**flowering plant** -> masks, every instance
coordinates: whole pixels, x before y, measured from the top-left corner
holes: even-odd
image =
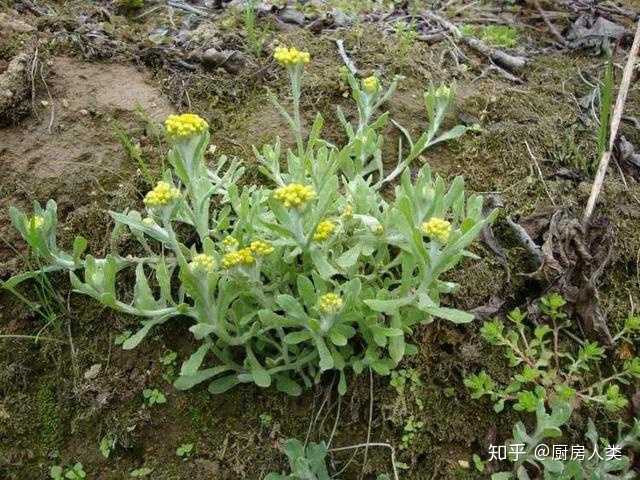
[[[425,166],[412,182],[409,170],[405,168],[392,201],[385,200],[367,172],[344,167],[355,151],[356,136],[340,149],[320,139],[322,120],[318,115],[306,143],[302,137],[299,111],[290,116],[296,136],[297,153],[290,152],[282,163],[280,142],[256,150],[261,171],[274,185],[239,187],[237,181],[244,171],[238,162],[219,157],[215,171],[206,164],[204,155],[209,141],[208,124],[193,113],[168,117],[165,131],[173,146],[168,155],[171,168],[144,198],[145,211],[109,212],[119,227],[135,238],[147,254],[141,257],[123,256],[114,251],[101,260],[84,254],[87,242],[79,236],[70,255],[58,249],[55,242],[56,204],[51,200],[44,211],[37,204],[33,218],[12,208],[13,223],[45,264],[45,271],[69,270],[74,290],[92,297],[108,307],[141,318],[141,328],[123,343],[125,350],[135,348],[154,327],[174,318],[186,323],[200,345],[183,364],[175,386],[183,390],[208,380],[211,393],[220,393],[240,383],[254,383],[264,388],[274,384],[280,390],[296,396],[329,369],[339,373],[339,393],[347,391],[346,372],[368,368],[385,375],[407,354],[417,350],[407,340],[415,325],[440,317],[460,324],[473,320],[472,314],[441,306],[440,296],[454,291],[455,285],[441,277],[471,253],[466,250],[494,215],[484,216],[481,196],[465,196],[463,180],[457,177],[449,188]],[[276,59],[287,67],[295,90],[310,56],[294,49],[277,50]],[[120,295],[115,283],[119,271],[135,267],[135,282],[131,295]],[[364,80],[363,88],[373,93],[381,88],[378,81]],[[25,274],[10,280],[11,287],[30,276]]]
[[[617,427],[617,438],[613,441],[598,432],[592,420],[588,419],[588,426],[585,436],[588,441],[587,445],[567,445],[561,441],[569,424],[574,410],[571,404],[560,399],[555,399],[547,409],[544,400],[539,399],[535,409],[535,427],[529,431],[523,422],[519,421],[513,426],[512,437],[506,441],[502,453],[499,446],[490,446],[491,460],[509,460],[510,469],[493,473],[490,478],[494,480],[529,479],[531,470],[538,472],[546,479],[553,480],[585,479],[602,480],[630,480],[638,477],[633,467],[633,454],[640,446],[640,420],[634,419],[633,424],[628,426],[619,421]]]
[[[554,293],[541,298],[540,308],[547,323],[542,323],[533,328],[528,328],[526,314],[516,308],[507,315],[511,328],[498,319],[485,322],[481,330],[481,337],[491,345],[502,347],[509,366],[513,372],[508,385],[502,385],[483,370],[478,373],[467,376],[464,381],[473,398],[489,397],[494,403],[494,410],[501,413],[506,403],[513,402],[513,408],[518,411],[536,412],[539,401],[561,400],[601,405],[611,412],[619,411],[627,406],[628,402],[621,390],[621,384],[628,384],[635,378],[640,378],[640,358],[634,357],[626,360],[620,370],[605,378],[598,378],[599,365],[605,357],[605,349],[596,342],[583,341],[575,353],[571,351],[571,345],[561,341],[572,324],[564,310],[566,302],[561,295]],[[626,321],[621,335],[635,336],[640,329],[640,323],[632,316]]]

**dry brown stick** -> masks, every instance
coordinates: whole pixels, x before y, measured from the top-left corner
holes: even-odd
[[[368,451],[369,445],[371,438],[372,418],[373,414],[373,374],[371,368],[369,368],[369,377],[370,383],[369,388],[370,397],[369,408],[369,416],[367,434],[366,445],[364,454],[364,458],[361,472],[359,478],[359,480],[363,478],[365,473],[365,469],[367,465],[368,457]]]
[[[455,38],[461,40],[471,48],[488,57],[497,64],[512,71],[522,70],[527,65],[527,59],[523,57],[511,55],[507,53],[487,45],[479,39],[463,35],[459,28],[455,25],[439,15],[430,11],[426,11],[423,16],[428,19],[433,20],[451,32]]]
[[[527,141],[524,142],[530,157],[534,163],[540,180],[548,197],[552,203],[555,208],[556,204],[548,188],[537,159],[533,153]]]
[[[637,56],[640,49],[640,22],[639,20],[634,39],[623,74],[611,121],[609,137],[609,143],[608,150],[604,152],[601,158],[591,191],[589,199],[584,213],[583,224],[587,224],[593,212],[596,202],[601,191],[619,127],[622,117],[634,69]]]
[[[47,83],[42,70],[42,66],[40,66],[39,71],[40,76],[41,80],[44,85],[49,99],[50,109],[50,120],[48,126],[48,133],[52,135],[52,130],[55,118],[55,108],[54,101]]]
[[[532,0],[532,2],[536,9],[537,9],[543,20],[552,34],[558,41],[561,45],[566,46],[568,43],[566,39],[565,39],[557,28],[551,21],[548,16],[546,11],[542,9],[542,8],[538,0]]]
[[[526,230],[519,224],[514,221],[508,216],[506,218],[507,225],[511,228],[520,244],[524,246],[534,259],[537,267],[541,266],[544,260],[544,253],[541,247],[535,243]]]
[[[35,102],[36,90],[35,83],[36,85],[35,73],[38,67],[38,45],[36,45],[31,61],[30,77],[31,85],[31,101],[32,111],[36,117],[36,118],[40,119],[38,113],[35,107]]]

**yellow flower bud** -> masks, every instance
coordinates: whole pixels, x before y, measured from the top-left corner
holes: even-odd
[[[448,240],[452,228],[450,222],[440,218],[434,217],[425,222],[422,225],[422,230],[426,235],[439,241],[440,243],[445,244]]]
[[[319,307],[322,312],[330,314],[335,314],[341,309],[343,305],[343,301],[340,296],[334,293],[328,293],[323,295],[319,299]]]
[[[448,98],[451,94],[451,88],[444,84],[441,84],[436,90],[435,88],[434,94],[436,97],[443,98]]]
[[[45,221],[43,217],[39,215],[35,215],[28,220],[28,225],[31,229],[36,230],[38,230],[43,227]]]
[[[225,250],[230,251],[236,250],[239,245],[239,243],[237,239],[231,236],[227,236],[222,242],[225,249]]]
[[[227,253],[223,257],[222,261],[222,265],[225,269],[229,269],[239,265],[249,265],[254,263],[255,259],[250,248],[244,248],[239,250]]]
[[[274,194],[274,198],[283,203],[286,208],[300,208],[308,201],[314,198],[316,194],[313,188],[309,186],[305,186],[300,184],[293,183],[277,189]]]
[[[144,199],[145,205],[152,208],[155,207],[164,207],[176,201],[181,195],[179,189],[164,181],[159,181],[153,190],[152,190],[147,193]]]
[[[178,115],[169,115],[165,121],[165,129],[168,136],[175,139],[183,139],[198,135],[205,131],[209,128],[208,123],[201,117],[196,114],[188,113]]]
[[[202,254],[196,254],[193,258],[189,265],[192,271],[197,272],[211,273],[215,267],[215,260],[212,255]]]
[[[270,254],[274,251],[274,248],[268,243],[261,240],[252,241],[249,247],[252,252],[258,256],[262,256]]]
[[[365,92],[369,94],[372,94],[378,91],[380,87],[379,79],[375,76],[371,76],[362,80],[362,85]]]
[[[324,220],[319,223],[315,231],[313,238],[316,241],[323,241],[329,238],[334,231],[336,227],[335,223],[330,220]]]
[[[307,52],[298,50],[294,47],[289,48],[285,47],[277,47],[274,52],[274,58],[277,62],[286,67],[298,65],[302,65],[306,64],[310,62],[310,54]]]

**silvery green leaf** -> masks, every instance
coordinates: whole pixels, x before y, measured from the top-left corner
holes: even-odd
[[[73,272],[69,272],[70,280],[72,286],[75,291],[96,298],[100,297],[99,296],[98,292],[92,287],[86,283],[82,282],[78,276]]]
[[[339,375],[338,391],[339,395],[344,396],[347,391],[346,375],[345,374],[343,370],[340,370]]]
[[[307,317],[307,315],[303,308],[300,304],[295,298],[290,295],[285,294],[281,294],[276,296],[276,303],[289,315],[299,320],[305,320]]]
[[[266,480],[290,480],[290,478],[287,474],[287,476],[281,474],[275,473],[270,473],[263,479]]]
[[[324,371],[332,369],[334,365],[334,361],[332,356],[323,339],[315,336],[314,341],[316,345],[320,358],[319,366],[321,371]]]
[[[205,323],[198,323],[198,324],[191,326],[189,329],[197,340],[200,340],[213,333],[216,331],[216,326],[211,324]]]
[[[500,472],[492,474],[491,479],[492,480],[511,480],[514,478],[512,473],[510,472]]]
[[[164,256],[160,256],[157,260],[155,265],[155,269],[156,279],[160,288],[161,296],[164,300],[164,301],[172,304],[176,303],[173,300],[171,290],[171,284],[170,275]]]
[[[401,361],[404,355],[405,351],[405,339],[401,329],[402,324],[402,320],[400,315],[393,315],[391,318],[391,327],[395,329],[400,331],[400,334],[392,336],[389,340],[389,354],[392,360],[397,364]]]
[[[325,255],[321,250],[313,247],[310,251],[312,261],[318,270],[323,279],[328,280],[335,275],[339,273],[328,261]]]
[[[136,268],[136,281],[134,287],[134,307],[141,310],[154,310],[160,307],[165,306],[156,301],[150,288],[144,272],[144,265],[140,262]]]
[[[304,303],[307,308],[312,308],[317,302],[317,298],[314,285],[309,279],[309,278],[303,275],[297,275],[297,283],[298,293],[301,297]]]
[[[310,331],[306,330],[302,330],[300,331],[292,332],[286,335],[284,339],[287,344],[292,345],[296,345],[305,341],[310,340],[313,336]]]
[[[217,379],[209,384],[208,391],[213,394],[221,394],[229,390],[241,382],[235,374],[231,374]]]
[[[457,125],[443,134],[430,141],[427,146],[430,147],[439,143],[452,140],[458,138],[463,135],[467,131],[467,127],[463,125]]]
[[[395,313],[400,308],[407,305],[411,304],[414,300],[415,296],[411,295],[405,297],[394,299],[385,300],[381,299],[370,299],[364,300],[365,304],[374,311],[386,313]]]
[[[264,309],[257,312],[260,319],[264,326],[273,327],[289,327],[299,325],[299,322],[288,318],[285,316],[279,315],[274,313],[269,310]]]
[[[474,318],[474,315],[460,310],[450,308],[442,307],[433,307],[424,306],[420,308],[427,313],[436,317],[442,318],[458,324],[471,322]]]
[[[280,391],[289,395],[294,396],[299,396],[302,392],[302,388],[297,382],[293,381],[290,377],[285,374],[279,374],[275,376],[276,382],[276,388]]]
[[[347,337],[345,336],[339,331],[335,329],[331,329],[328,333],[328,336],[332,343],[337,346],[343,346],[347,345]]]
[[[140,323],[144,326],[122,343],[122,348],[125,350],[130,350],[135,348],[144,339],[151,329],[155,326],[163,323],[167,321],[170,317],[162,317],[157,319],[147,320]]]
[[[531,479],[525,467],[521,465],[520,465],[517,470],[517,476],[518,480],[531,480]]]
[[[272,380],[270,375],[265,369],[258,365],[256,365],[251,369],[251,373],[254,383],[262,388],[266,388],[270,386]]]
[[[195,375],[197,371],[200,367],[205,357],[209,350],[210,346],[207,342],[198,348],[182,365],[180,373],[181,376],[191,376]]]
[[[335,261],[338,266],[344,270],[347,270],[355,265],[362,250],[362,246],[359,244],[356,245],[340,255]]]
[[[76,236],[74,240],[73,247],[73,256],[74,262],[78,263],[80,260],[82,255],[85,251],[88,243],[86,238],[82,236]]]
[[[177,378],[173,385],[177,390],[187,390],[198,384],[210,379],[231,369],[230,367],[222,365],[217,367],[201,370],[196,372],[192,375],[188,376],[182,375]]]

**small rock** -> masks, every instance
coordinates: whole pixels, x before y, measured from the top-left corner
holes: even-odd
[[[241,52],[233,50],[225,50],[219,51],[215,49],[208,49],[201,55],[201,63],[208,68],[216,68],[221,67],[230,74],[238,74],[244,67],[246,63],[246,59]]]
[[[34,31],[35,27],[15,18],[10,17],[7,13],[0,13],[0,33],[5,34],[8,32],[25,33]]]
[[[189,37],[190,41],[201,46],[203,48],[214,48],[222,44],[219,37],[220,33],[213,23],[203,22],[199,26],[189,33]]]
[[[339,28],[347,27],[353,23],[353,18],[342,11],[342,10],[334,8],[331,13],[333,19],[333,23],[334,27]]]
[[[632,34],[623,26],[615,23],[603,17],[595,16],[588,14],[582,14],[569,28],[566,37],[574,48],[585,48],[594,47],[602,45],[604,41],[616,41],[628,37],[632,37]]]
[[[9,63],[5,70],[0,75],[0,123],[3,123],[3,117],[8,113],[14,112],[15,108],[19,103],[28,93],[28,84],[26,72],[26,66],[29,60],[28,54],[24,53],[13,58]],[[2,28],[0,24],[0,32]]]
[[[305,23],[305,15],[301,12],[294,8],[290,7],[286,7],[279,13],[279,17],[283,22],[296,25],[303,26]]]
[[[217,478],[220,473],[220,466],[218,462],[200,458],[195,460],[195,464],[197,465],[199,470],[204,474],[210,476],[210,478]]]
[[[102,365],[100,364],[93,364],[84,374],[84,378],[87,380],[91,380],[97,377],[102,369]]]
[[[104,406],[108,404],[110,396],[111,396],[109,392],[100,392],[96,397],[96,401],[99,406]]]

